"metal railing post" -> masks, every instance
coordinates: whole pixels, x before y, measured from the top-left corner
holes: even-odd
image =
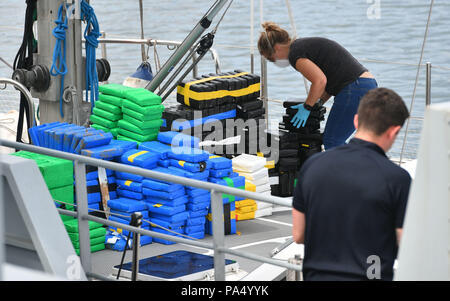
[[[426,102],[426,106],[429,106],[431,103],[431,69],[432,67],[431,62],[427,62],[426,65]]]
[[[102,58],[107,59],[107,56],[106,43],[101,43],[101,52]],[[101,39],[105,39],[106,37],[106,32],[104,31],[99,32],[101,33]]]
[[[83,217],[88,215],[87,189],[86,182],[86,165],[78,161],[74,161],[75,186],[76,190],[77,213],[80,249],[80,258],[82,266],[85,272],[91,272],[90,241],[89,225],[89,221]]]
[[[211,202],[212,220],[213,236],[214,258],[214,279],[217,281],[225,281],[225,255],[219,248],[224,248],[224,234],[223,213],[224,215],[223,207],[222,194],[211,189]]]
[[[135,232],[134,234],[133,232],[133,242],[132,263],[132,275],[131,280],[133,281],[137,281],[139,270],[139,257],[140,237],[140,233]],[[135,212],[132,217],[135,221],[136,222],[134,226],[138,228],[140,228],[142,224],[142,220],[143,216],[141,212]]]

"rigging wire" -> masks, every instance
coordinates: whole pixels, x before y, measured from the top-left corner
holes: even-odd
[[[418,66],[417,64],[417,69],[413,93],[409,109],[410,114],[410,116],[412,111],[415,100],[416,90],[418,82],[419,76],[420,68],[422,64],[423,56],[426,42],[428,34],[431,17],[434,0],[431,0],[429,10],[426,26],[423,41],[422,43],[420,56]],[[402,145],[399,162],[399,165],[401,165],[407,137],[408,133],[409,125],[411,118],[407,118],[407,123],[405,129],[405,133]]]

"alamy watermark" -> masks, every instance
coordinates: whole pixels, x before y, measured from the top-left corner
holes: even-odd
[[[367,258],[366,263],[371,265],[366,269],[366,275],[369,280],[380,280],[381,278],[381,261],[379,256],[375,255],[371,255]]]
[[[381,0],[366,0],[367,3],[370,4],[366,12],[368,19],[380,19],[381,17]]]

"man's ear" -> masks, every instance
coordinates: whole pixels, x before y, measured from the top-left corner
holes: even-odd
[[[355,129],[358,129],[358,114],[355,114],[354,117],[354,125]]]
[[[395,140],[397,136],[400,131],[401,127],[400,125],[396,126],[393,126],[389,127],[388,131],[387,129],[388,138],[392,140]]]

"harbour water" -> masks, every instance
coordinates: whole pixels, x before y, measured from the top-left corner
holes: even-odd
[[[321,36],[335,40],[345,47],[373,73],[380,86],[393,89],[401,96],[409,107],[412,99],[416,74],[428,16],[430,1],[420,0],[358,0],[354,1],[334,0],[290,0],[298,37]],[[261,28],[260,1],[255,0],[254,15],[255,36],[252,44],[250,36],[250,0],[234,0],[216,35],[214,47],[218,51],[222,71],[230,71],[235,69],[250,70],[251,44],[255,55],[255,73],[260,73],[260,61],[256,45]],[[144,4],[144,32],[146,38],[181,41],[205,13],[213,1],[174,0],[160,1],[146,0]],[[450,0],[435,0],[422,62],[432,62],[432,103],[447,101],[448,89],[450,82],[450,21],[448,17],[450,10]],[[91,4],[94,8],[102,31],[110,38],[138,38],[140,34],[139,1],[91,0]],[[12,64],[22,39],[25,10],[25,0],[2,0],[0,7],[0,57]],[[283,101],[289,98],[304,98],[306,94],[301,74],[290,68],[281,69],[268,62],[268,88],[269,98]],[[141,50],[139,45],[109,44],[107,48],[107,56],[112,68],[110,82],[120,83],[139,66],[141,59]],[[286,3],[282,0],[264,1],[262,19],[276,22],[292,33]],[[425,67],[421,66],[412,114],[422,118],[425,106]],[[414,118],[411,122],[405,157],[415,158],[420,133],[421,121]],[[284,110],[278,102],[270,102],[269,119],[280,121]],[[214,63],[210,56],[206,56],[198,67],[199,74],[215,72]],[[156,49],[162,65],[173,51],[159,45]],[[0,61],[0,77],[11,77],[12,70]],[[402,132],[392,150],[393,156],[401,149],[403,136]],[[152,46],[148,52],[149,60],[155,72],[155,51]],[[7,99],[18,95],[0,90],[0,99],[2,103]],[[212,22],[214,27],[221,14]],[[326,106],[331,108],[332,100]]]

